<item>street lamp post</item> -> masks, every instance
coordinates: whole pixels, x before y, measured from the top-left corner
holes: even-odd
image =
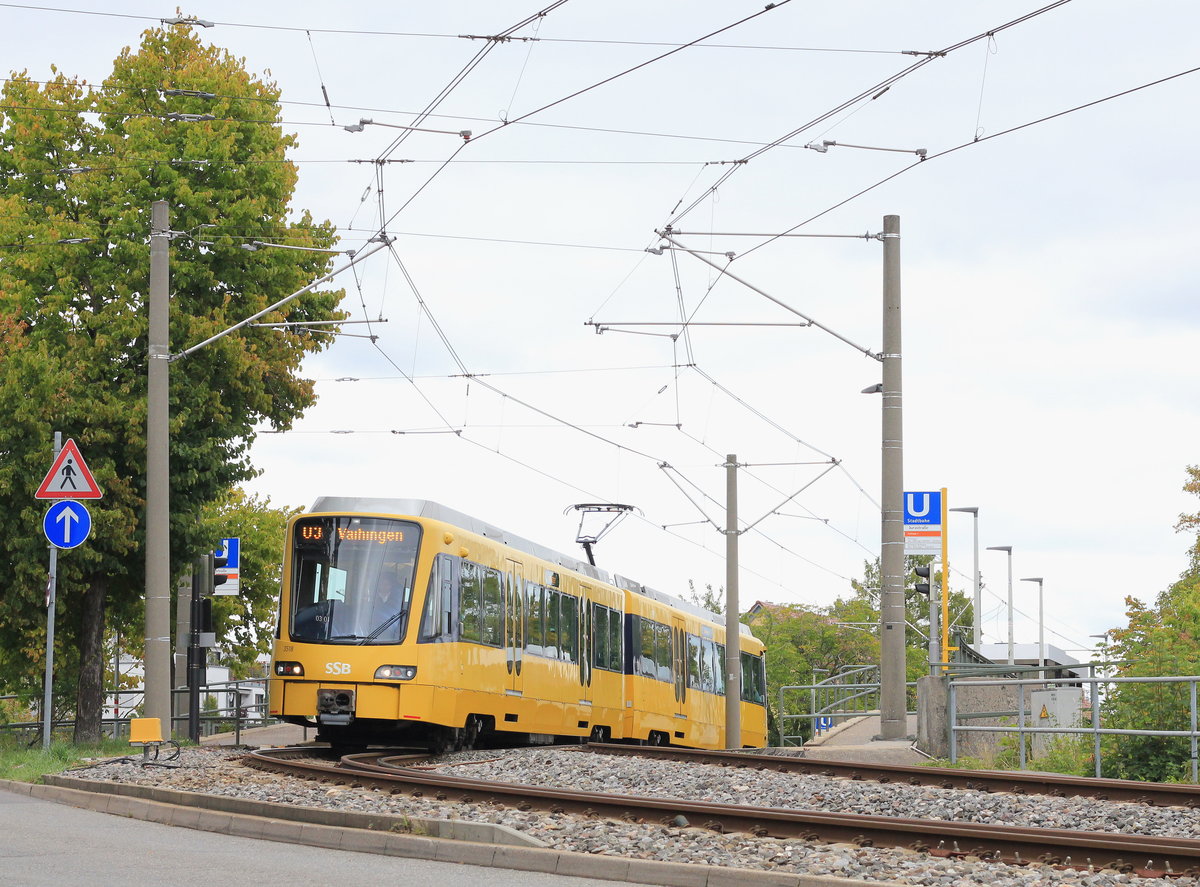
[[[1020,581],[1036,582],[1038,586],[1038,609],[1039,631],[1039,668],[1044,669],[1046,664],[1044,637],[1044,618],[1043,595],[1043,577],[1033,577],[1031,578],[1024,578]],[[1042,677],[1046,677],[1043,671]]]
[[[1092,634],[1088,637],[1098,639],[1102,641],[1100,648],[1100,655],[1102,663],[1106,663],[1107,659],[1107,651],[1109,639],[1109,631],[1106,631],[1101,634]],[[1092,671],[1092,677],[1096,676],[1096,671],[1093,664]],[[1102,668],[1101,671],[1106,674],[1106,669]],[[1093,655],[1097,652],[1093,650]]]
[[[1013,604],[1012,569],[1012,546],[991,546],[986,550],[995,550],[1007,552],[1008,558],[1007,609],[1008,621],[1007,654],[1007,660],[1010,665],[1014,664]]]
[[[982,642],[981,619],[981,584],[979,566],[979,548],[978,507],[957,507],[948,509],[949,511],[970,513],[973,517],[973,553],[974,557],[973,588],[973,645],[978,649]]]

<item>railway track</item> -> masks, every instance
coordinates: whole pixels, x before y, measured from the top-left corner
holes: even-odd
[[[310,779],[446,801],[499,804],[522,810],[535,809],[636,822],[699,827],[721,832],[743,832],[759,837],[790,838],[873,847],[905,848],[939,857],[957,858],[974,857],[1020,865],[1036,863],[1075,869],[1109,868],[1143,877],[1166,877],[1200,874],[1200,840],[1193,839],[1032,828],[777,808],[757,808],[671,799],[597,793],[479,780],[419,768],[429,756],[376,752],[346,756],[336,763],[312,761],[312,749],[269,749],[248,754],[249,765]]]
[[[838,761],[731,751],[714,751],[677,748],[590,743],[585,747],[594,754],[635,755],[729,767],[768,770],[889,783],[1019,794],[1040,794],[1055,797],[1087,797],[1099,800],[1138,803],[1154,806],[1178,806],[1193,809],[1200,808],[1200,785],[1151,783],[1024,772],[963,770],[940,768]]]

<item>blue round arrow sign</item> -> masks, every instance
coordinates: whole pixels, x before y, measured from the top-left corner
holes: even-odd
[[[57,548],[66,549],[76,547],[85,541],[90,532],[92,523],[90,514],[85,506],[78,502],[70,500],[62,500],[52,505],[48,510],[43,522],[44,532],[49,542]]]

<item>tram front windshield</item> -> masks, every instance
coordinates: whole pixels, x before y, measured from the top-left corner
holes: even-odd
[[[403,640],[407,629],[412,596],[413,576],[420,540],[420,526],[412,522],[382,518],[340,516],[305,518],[294,523],[292,543],[291,638],[297,641],[340,644],[394,644]]]

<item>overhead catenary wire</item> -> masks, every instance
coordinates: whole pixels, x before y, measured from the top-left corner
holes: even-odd
[[[621,445],[599,435],[580,425],[570,422],[541,409],[519,398],[515,398],[500,389],[481,380],[477,380],[481,384],[506,400],[510,400],[528,409],[564,426],[581,432],[600,441],[616,447],[620,450],[658,462],[656,457],[642,452],[636,449]],[[538,468],[501,451],[498,447],[492,447],[471,438],[467,429],[461,428],[455,428],[447,423],[448,429],[461,439],[473,444],[523,466],[538,474],[582,492],[593,498],[604,498],[597,494],[557,477],[542,469]],[[786,546],[755,528],[753,532],[781,550],[809,564],[830,574],[849,581],[847,577],[818,563]],[[703,493],[693,482],[685,478],[688,484],[699,491],[707,498],[712,499],[707,493]],[[389,358],[389,362],[403,375],[403,371]],[[646,521],[652,525],[659,526],[651,521]],[[745,568],[748,572],[755,573],[755,571]],[[421,391],[421,397],[426,398],[425,394]],[[507,422],[504,427],[512,427]]]
[[[673,48],[667,52],[640,63],[530,111],[510,121],[506,120],[496,127],[483,133],[481,137],[550,109],[667,58],[683,50],[691,47],[719,34],[740,26],[765,14],[789,4],[793,0],[778,0],[769,4],[765,8],[689,42]]]
[[[706,192],[681,211],[677,209],[672,211],[667,226],[674,226],[700,204],[707,195],[714,192],[739,170],[744,168],[749,162],[851,107],[861,102],[872,101],[884,95],[892,85],[909,76],[934,61],[982,39],[990,39],[997,33],[1009,29],[1066,4],[1072,0],[1056,0],[1049,4],[1017,18],[937,51],[928,53],[917,61],[794,129],[770,143],[751,152],[737,164],[730,166]]]
[[[497,40],[496,35],[486,35],[399,31],[379,29],[324,28],[300,25],[284,25],[214,20],[210,23],[215,26],[286,32],[296,32],[351,36],[391,37],[456,40]],[[888,55],[894,54],[909,55],[918,53],[912,50],[896,50],[838,47],[817,47],[752,44],[731,44],[703,43],[700,48],[718,49],[818,53]],[[510,35],[502,39],[508,41],[595,45],[672,47],[681,48],[688,45],[662,41],[647,41],[559,37],[553,38],[535,36],[520,37]],[[30,4],[0,3],[0,7],[35,11],[111,17],[163,23],[162,17]]]
[[[557,123],[524,120],[508,122],[512,126],[561,130],[614,135],[622,135],[660,139],[707,142],[718,144],[741,145],[763,147],[771,144],[760,140],[738,139],[721,136],[709,136]],[[274,102],[282,106],[287,105],[318,108],[325,108],[322,103],[282,99],[276,100],[264,97],[212,94],[215,98],[262,102]],[[419,113],[415,111],[374,106],[344,105],[333,104],[332,109],[412,117]],[[466,123],[496,123],[496,118],[465,115],[443,115],[432,113],[425,116],[429,119],[443,119]],[[319,121],[302,121],[286,120],[278,122],[290,126],[316,126],[328,128],[329,124]],[[776,148],[802,150],[804,145],[784,144]],[[105,88],[94,84],[80,84],[90,90]],[[143,92],[148,90],[143,87],[122,86],[128,89]],[[727,164],[740,162],[734,161],[708,161],[712,164]],[[45,84],[52,81],[27,80],[31,83]],[[13,78],[6,78],[0,82],[13,82]],[[462,162],[490,162],[486,161],[457,161]],[[439,162],[432,159],[421,162]],[[405,159],[394,162],[411,162]],[[361,162],[381,162],[375,160]]]
[[[923,159],[907,165],[829,206],[799,223],[740,253],[737,258],[742,259],[786,235],[846,205],[929,161],[939,159],[969,148],[1000,138],[1121,98],[1200,72],[1200,66],[1186,69],[1100,98],[1027,121],[992,134],[981,136],[946,149],[932,153]]]
[[[328,93],[320,67],[312,37],[311,31],[306,30],[306,34],[309,46],[312,56],[325,106],[329,114],[330,125],[337,126],[334,116]]]
[[[787,4],[793,0],[779,0],[765,8],[686,44],[624,70],[521,115],[512,121],[506,120],[471,139],[464,139],[448,160],[452,160],[468,145],[503,129],[512,123],[520,122],[587,93],[595,89],[669,57],[693,44],[731,29]],[[504,37],[560,6],[568,0],[560,0],[538,13],[513,26],[497,37],[490,39],[488,45],[469,62],[452,81],[415,119],[412,126],[417,126],[427,113],[431,113],[452,89],[481,61],[486,52]],[[443,163],[427,178],[396,212],[385,219],[381,210],[380,227],[381,233],[386,231],[388,225],[416,199],[446,168],[447,163]],[[385,160],[404,139],[402,134],[379,156]]]
[[[428,306],[420,296],[419,290],[392,247],[389,240],[388,247],[409,283],[414,295],[420,302],[423,313],[435,327],[448,352],[464,374],[495,394],[506,400],[510,400],[529,410],[609,445],[659,464],[665,464],[660,458],[637,449],[621,444],[595,432],[588,428],[565,419],[506,392],[482,378],[471,375],[465,364],[444,333]],[[389,362],[412,384],[412,378],[399,369],[398,365],[389,357]],[[798,494],[794,494],[784,501],[791,501]],[[808,560],[799,554],[795,556]],[[786,550],[785,546],[775,543]],[[422,398],[428,397],[422,392]],[[445,419],[439,411],[439,417]]]
[[[637,449],[626,446],[597,433],[585,426],[572,422],[534,405],[523,399],[515,397],[483,379],[472,376],[469,377],[486,389],[501,397],[503,402],[511,401],[535,413],[610,446],[617,448],[618,452],[628,452],[660,465],[665,464],[660,458]],[[377,342],[373,346],[386,356],[389,362],[420,394],[434,410],[450,430],[454,431],[457,436],[464,437],[465,429],[454,427],[432,403],[411,377],[404,373],[392,358],[386,354]],[[753,533],[767,539],[774,545],[793,556],[829,573],[841,577],[839,573],[821,565],[766,535],[756,528]],[[454,359],[466,373],[465,365],[455,351]],[[431,322],[437,323],[426,305],[423,309]],[[447,338],[444,343],[449,347],[449,342]],[[418,292],[414,283],[414,293]],[[500,452],[498,446],[495,451]]]
[[[493,36],[488,38],[485,44],[435,96],[414,118],[410,126],[417,127],[452,93],[487,56],[497,46],[523,28],[533,23],[539,23],[546,16],[566,3],[569,0],[554,0],[556,1]],[[411,133],[410,129],[397,137],[379,156],[383,159],[388,158]]]

